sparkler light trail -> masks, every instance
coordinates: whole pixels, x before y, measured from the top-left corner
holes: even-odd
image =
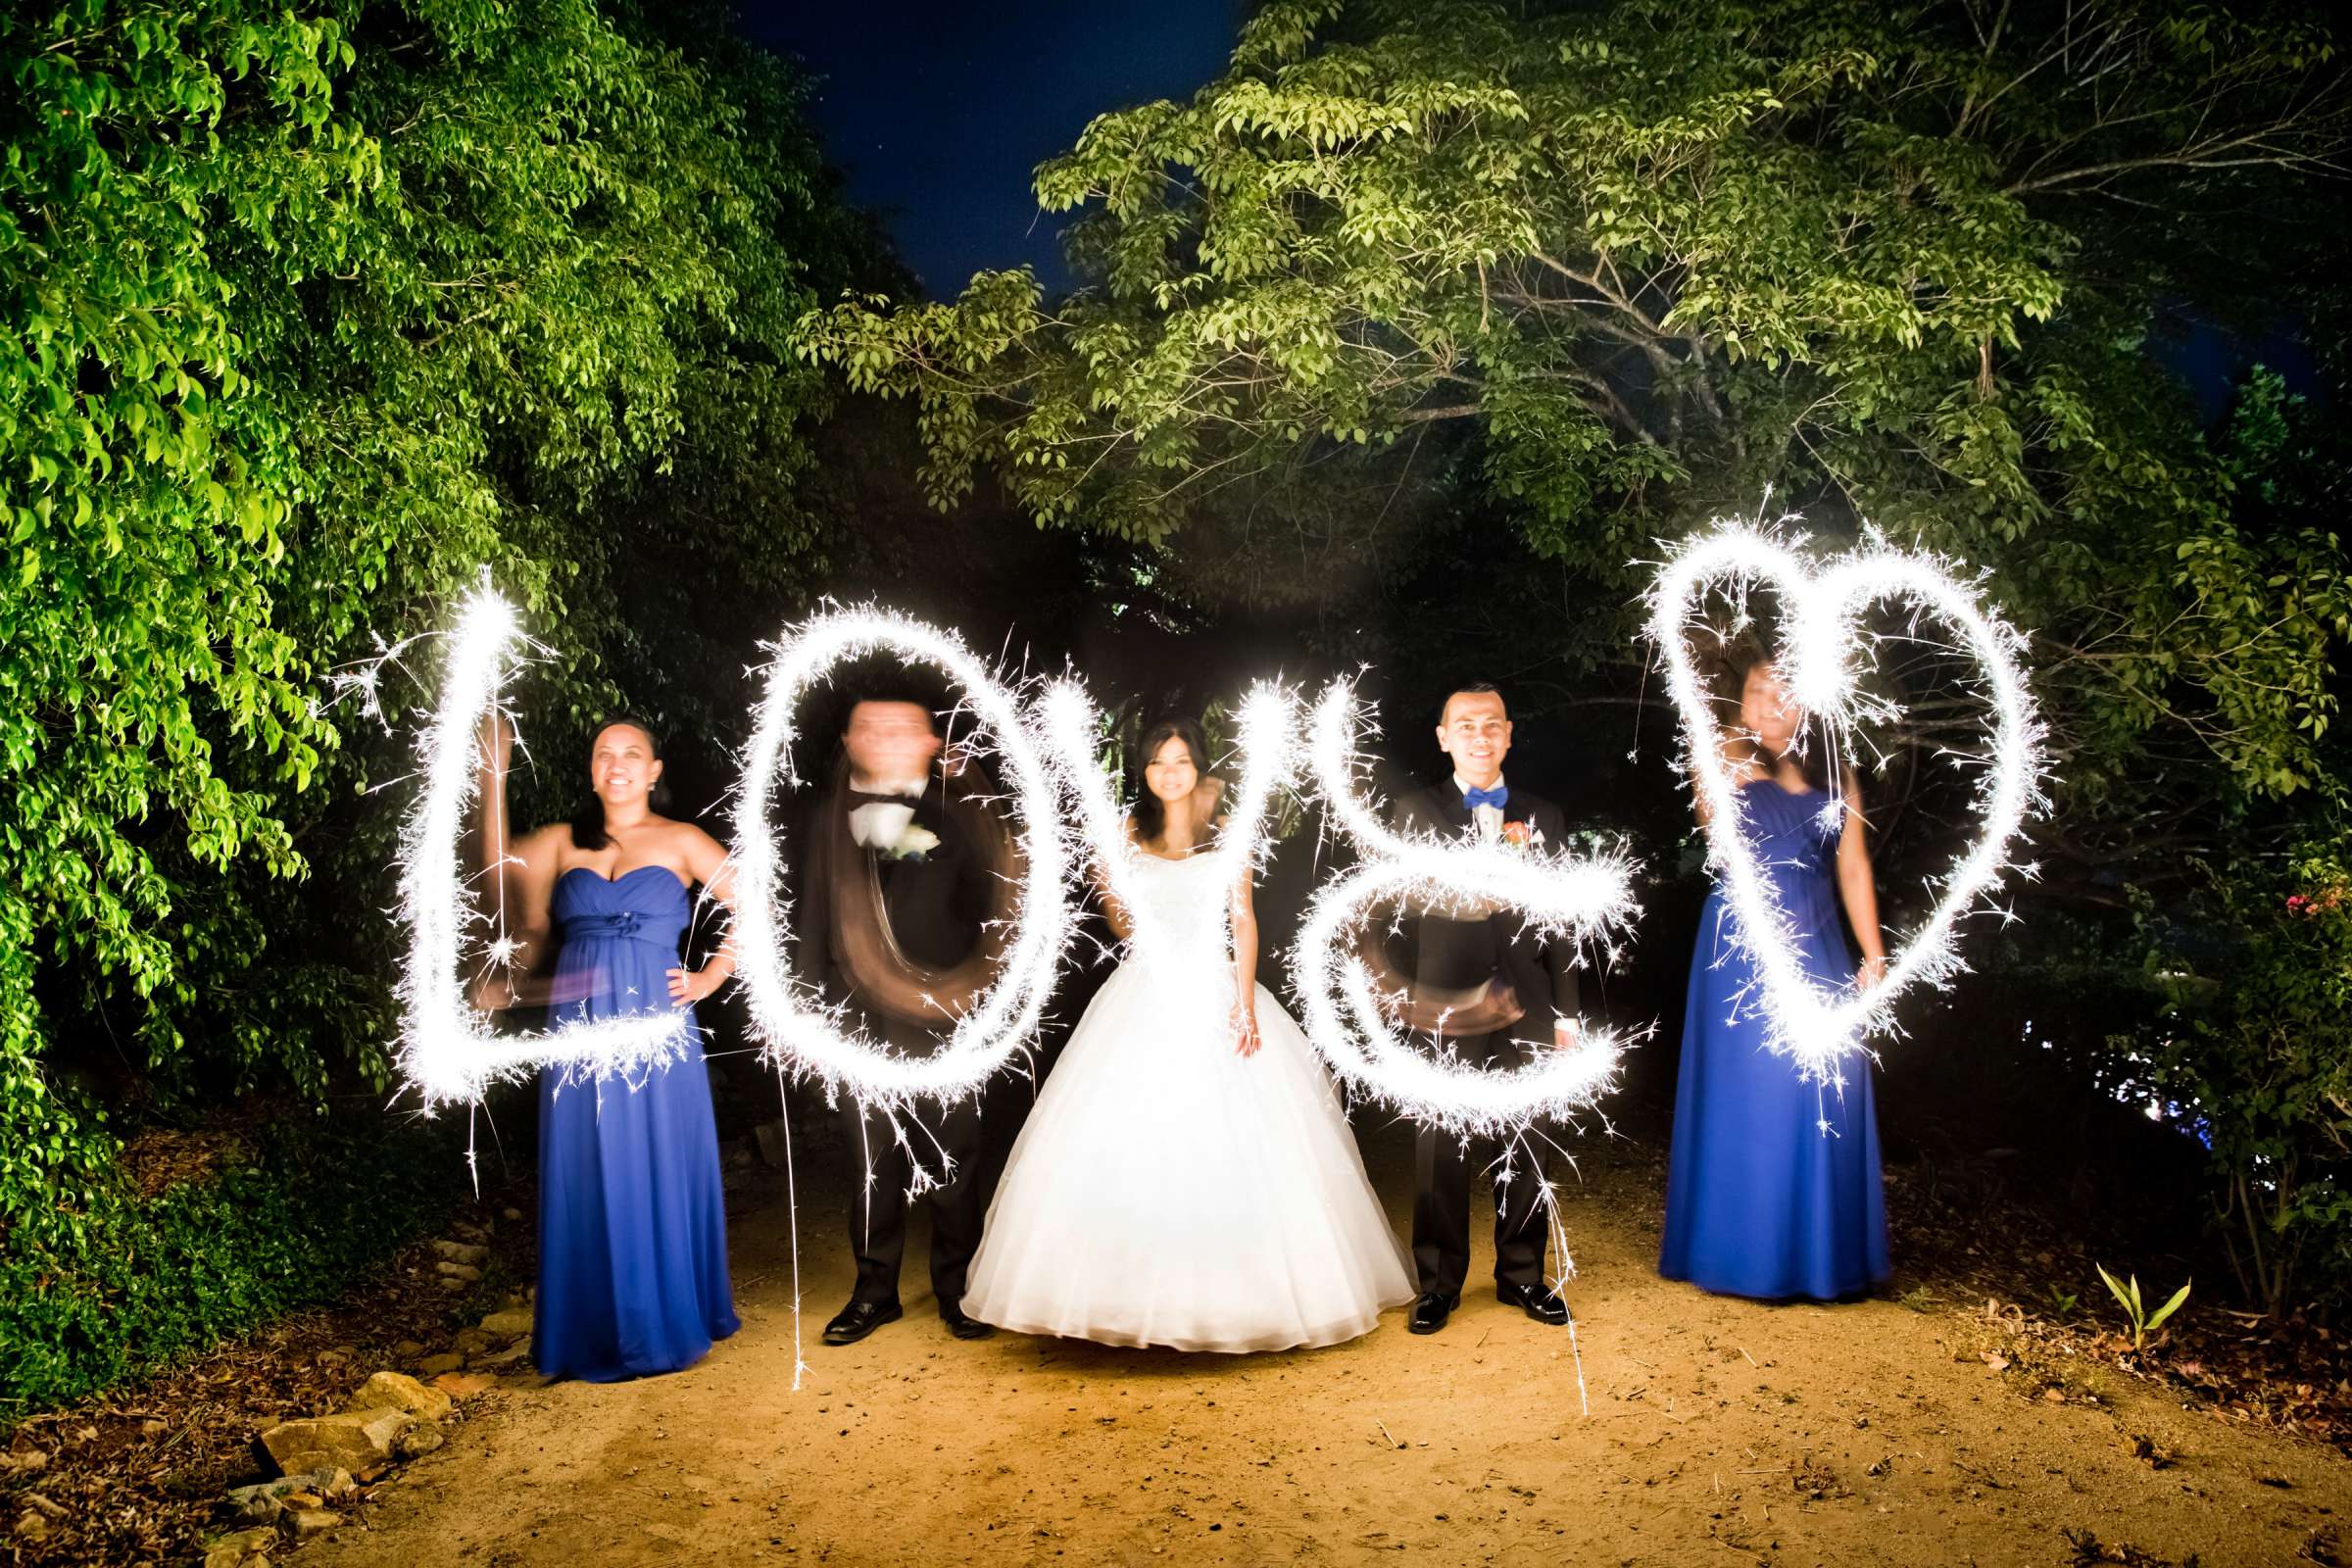
[[[514,610],[485,585],[461,603],[438,699],[417,747],[424,788],[412,811],[403,837],[398,905],[410,946],[398,984],[403,1028],[396,1054],[401,1076],[417,1090],[427,1111],[444,1104],[475,1102],[489,1085],[550,1065],[585,1072],[635,1077],[680,1053],[686,1044],[685,1014],[671,1009],[568,1023],[552,1031],[514,1035],[488,1033],[460,981],[458,968],[464,932],[482,921],[467,881],[458,873],[458,848],[482,758],[474,734],[483,715],[496,710],[511,647],[522,639]],[[493,961],[507,950],[502,933],[493,946]]]
[[[869,608],[829,612],[789,630],[773,650],[736,801],[732,838],[736,873],[735,941],[737,970],[763,1056],[780,1069],[819,1077],[830,1093],[846,1090],[885,1114],[906,1107],[915,1097],[935,1097],[945,1104],[977,1093],[1034,1032],[1075,924],[1064,892],[1070,858],[1059,825],[1055,777],[1015,695],[955,636],[897,613]],[[780,781],[787,790],[802,783],[791,761],[803,697],[838,663],[878,654],[937,668],[958,686],[1004,763],[1020,819],[1027,868],[1001,974],[954,1022],[937,1054],[921,1057],[898,1053],[807,998],[794,981],[788,947],[791,920],[781,894],[782,862],[769,806]]]
[[[1129,842],[1114,784],[1104,774],[1096,755],[1099,711],[1076,681],[1054,682],[1038,704],[1036,718],[1041,743],[1050,748],[1074,808],[1072,823],[1104,870],[1105,883],[1132,922],[1129,946],[1149,951],[1177,940],[1173,933],[1153,932],[1150,903],[1133,895],[1135,847]],[[1257,865],[1266,848],[1271,804],[1294,770],[1294,705],[1278,685],[1264,681],[1251,688],[1238,710],[1239,782],[1215,849],[1209,853],[1224,886],[1237,886],[1245,871]]]
[[[1792,1060],[1806,1080],[1836,1083],[1845,1057],[1891,1025],[1894,999],[1916,983],[1940,984],[1964,967],[1954,942],[1961,916],[2013,872],[2033,875],[2008,858],[2027,818],[2041,806],[2042,733],[2022,663],[2023,640],[1939,560],[1895,550],[1873,532],[1859,550],[1814,566],[1772,531],[1733,521],[1677,549],[1649,591],[1650,628],[1682,721],[1685,765],[1708,808],[1707,842],[1735,916],[1732,938],[1754,964],[1768,1047]],[[1790,696],[1822,728],[1833,759],[1849,756],[1855,724],[1891,715],[1886,704],[1858,691],[1854,659],[1864,640],[1860,616],[1873,606],[1893,601],[1946,627],[1976,664],[1990,715],[1984,765],[1976,782],[1982,832],[1940,879],[1941,895],[1916,931],[1890,956],[1884,981],[1874,988],[1829,991],[1812,983],[1798,959],[1792,924],[1741,829],[1741,806],[1691,645],[1710,590],[1726,589],[1744,612],[1744,597],[1758,585],[1776,592],[1785,612],[1778,665]],[[1832,791],[1828,809],[1842,810],[1841,792]]]
[[[1512,1137],[1537,1118],[1571,1112],[1594,1101],[1612,1082],[1621,1043],[1610,1029],[1585,1028],[1571,1049],[1543,1044],[1524,1066],[1494,1073],[1419,1049],[1397,1031],[1353,943],[1364,924],[1383,904],[1436,912],[1498,905],[1517,909],[1539,939],[1568,934],[1594,943],[1636,914],[1628,862],[1619,855],[1570,856],[1468,841],[1409,838],[1390,829],[1356,792],[1355,704],[1352,686],[1339,681],[1327,689],[1312,712],[1306,753],[1317,793],[1363,857],[1355,867],[1321,886],[1307,907],[1291,962],[1305,1033],[1336,1074],[1359,1090],[1424,1124],[1461,1134],[1494,1133]]]

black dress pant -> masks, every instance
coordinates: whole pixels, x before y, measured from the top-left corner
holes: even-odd
[[[1455,1297],[1464,1286],[1470,1255],[1469,1188],[1471,1167],[1495,1163],[1505,1149],[1493,1138],[1470,1139],[1467,1150],[1459,1134],[1423,1127],[1416,1140],[1416,1191],[1413,1221],[1413,1251],[1420,1293]],[[1546,1223],[1541,1184],[1544,1174],[1540,1143],[1531,1136],[1510,1152],[1507,1182],[1501,1163],[1495,1168],[1495,1279],[1499,1285],[1541,1286],[1545,1283]],[[1462,1061],[1488,1069],[1503,1069],[1523,1061],[1525,1051],[1502,1032],[1455,1042]]]
[[[961,1301],[969,1263],[980,1244],[985,1208],[980,1170],[983,1147],[981,1107],[975,1097],[943,1109],[936,1102],[922,1100],[912,1111],[899,1111],[895,1133],[890,1118],[869,1110],[863,1102],[845,1093],[838,1108],[855,1166],[847,1219],[857,1268],[856,1300],[896,1302],[906,1243],[909,1184],[917,1164],[935,1184],[920,1196],[931,1207],[930,1274],[935,1298],[942,1306]],[[884,1031],[896,1045],[898,1030]]]

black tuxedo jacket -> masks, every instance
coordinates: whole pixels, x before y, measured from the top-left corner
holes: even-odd
[[[835,826],[853,809],[845,796],[830,791],[820,798],[803,826],[803,875],[795,900],[797,969],[804,980],[820,988],[830,1003],[861,1004],[834,947],[834,877],[875,875],[891,936],[907,958],[934,970],[952,969],[970,956],[980,942],[990,904],[991,878],[987,865],[948,808],[942,786],[935,779],[916,802],[911,823],[927,828],[940,842],[919,859],[886,858],[878,848],[860,848]],[[845,851],[844,863],[834,864],[837,851]]]
[[[1577,1017],[1580,1000],[1574,942],[1564,936],[1542,942],[1524,928],[1522,912],[1504,907],[1482,919],[1460,920],[1426,914],[1419,918],[1415,975],[1420,984],[1451,990],[1468,989],[1496,976],[1511,985],[1527,1014],[1519,1029],[1542,1032],[1555,1019]],[[1446,839],[1470,837],[1475,832],[1473,814],[1451,777],[1398,800],[1393,813],[1394,826],[1405,834]],[[1544,849],[1555,853],[1565,846],[1564,820],[1557,807],[1512,784],[1504,809],[1504,822],[1526,822],[1543,836]]]

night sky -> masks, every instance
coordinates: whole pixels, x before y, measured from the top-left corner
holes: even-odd
[[[974,270],[1031,264],[1052,290],[1068,284],[1054,236],[1065,216],[1041,214],[1030,187],[1034,167],[1070,146],[1094,115],[1158,98],[1184,98],[1224,69],[1239,22],[1232,0],[1002,0],[998,3],[835,5],[800,0],[745,0],[743,33],[758,42],[800,57],[820,78],[814,117],[834,162],[846,169],[853,202],[881,212],[903,254],[934,297],[952,297]]]

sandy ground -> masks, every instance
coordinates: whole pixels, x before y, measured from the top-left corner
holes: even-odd
[[[921,1235],[910,1250],[906,1318],[853,1348],[827,1348],[815,1334],[849,1288],[837,1196],[803,1196],[806,1378],[793,1392],[792,1268],[781,1206],[744,1211],[732,1231],[742,1333],[686,1373],[617,1387],[516,1381],[476,1400],[450,1442],[388,1484],[367,1521],[302,1550],[316,1568],[417,1564],[1193,1562],[1698,1563],[2075,1563],[2074,1531],[2178,1563],[2292,1563],[2319,1531],[2321,1562],[2352,1498],[2352,1469],[2329,1449],[2188,1411],[2113,1367],[2086,1371],[2062,1404],[1979,1355],[1988,1342],[1951,1307],[1921,1312],[1888,1298],[1832,1307],[1760,1305],[1713,1298],[1656,1277],[1656,1152],[1620,1146],[1563,1192],[1588,1411],[1569,1336],[1497,1305],[1474,1258],[1471,1290],[1446,1333],[1416,1339],[1396,1312],[1364,1340],[1321,1351],[1238,1358],[1118,1349],[1007,1335],[969,1345],[947,1336],[920,1282]],[[1394,1130],[1371,1138],[1370,1164],[1396,1223],[1408,1213],[1409,1147]],[[2158,1469],[2132,1451],[2142,1436],[2174,1460]]]

